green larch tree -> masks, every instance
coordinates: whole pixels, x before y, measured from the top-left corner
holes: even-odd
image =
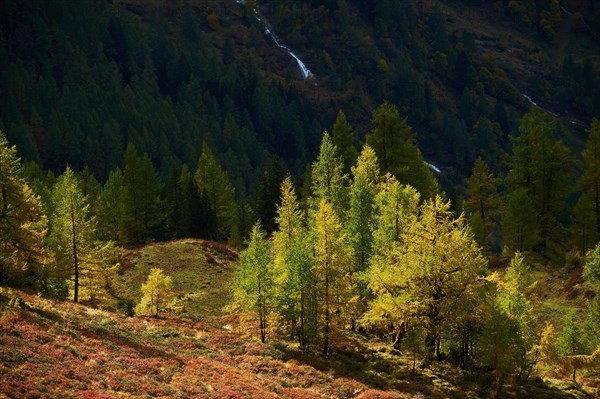
[[[215,224],[215,229],[208,238],[219,239],[224,239],[229,238],[234,229],[234,225],[236,221],[236,214],[235,193],[228,176],[217,161],[208,145],[203,142],[202,151],[194,177],[201,195],[207,199],[210,213]]]
[[[557,119],[534,107],[531,112],[522,118],[519,129],[520,135],[513,139],[513,154],[505,184],[508,194],[523,188],[530,199],[535,211],[537,225],[539,233],[539,243],[544,250],[556,247],[564,236],[564,227],[561,221],[566,210],[566,199],[570,192],[572,173],[572,158],[567,146],[553,137],[560,134],[561,128]]]
[[[338,154],[342,159],[343,165],[343,172],[345,175],[349,175],[352,167],[355,163],[357,159],[358,153],[354,144],[354,139],[351,125],[347,121],[345,113],[341,110],[339,110],[332,132],[332,141],[336,148],[337,148]]]
[[[33,269],[44,269],[47,262],[47,254],[42,245],[46,235],[46,218],[44,214],[40,198],[33,193],[29,185],[21,176],[21,160],[16,156],[17,150],[15,146],[10,146],[4,134],[0,131],[0,283],[7,283],[25,271]]]
[[[122,206],[121,202],[123,186],[123,172],[118,168],[109,172],[109,176],[96,200],[95,207],[98,223],[98,229],[100,236],[108,240],[118,241],[122,216]]]
[[[479,244],[485,248],[489,249],[491,242],[491,234],[495,226],[495,219],[500,203],[500,197],[495,179],[486,162],[479,158],[474,163],[471,175],[467,182],[467,190],[465,204],[465,209],[467,213],[476,238]]]
[[[532,248],[539,240],[539,230],[535,208],[526,189],[520,188],[507,194],[504,199],[504,204],[501,209],[501,223],[504,240],[504,245],[515,251],[523,251]]]
[[[134,145],[129,142],[125,154],[125,165],[123,175],[123,187],[121,191],[121,202],[122,210],[120,230],[120,240],[124,243],[144,243],[153,238],[156,231],[163,225],[165,216],[162,209],[160,193],[162,188],[162,183],[152,163],[147,154],[140,158]]]
[[[73,279],[73,300],[77,303],[80,299],[80,289],[85,288],[88,299],[93,302],[104,297],[106,284],[115,270],[116,260],[113,243],[109,241],[100,241],[97,237],[97,221],[90,213],[90,205],[87,198],[82,192],[77,179],[71,168],[67,167],[65,171],[58,179],[52,191],[53,212],[51,219],[49,240],[59,269],[63,270],[66,276]]]
[[[353,179],[350,189],[350,207],[347,221],[344,228],[348,236],[348,241],[352,249],[352,287],[354,296],[353,323],[366,311],[369,297],[367,285],[363,277],[372,254],[373,240],[373,233],[375,229],[375,218],[376,214],[375,199],[381,178],[379,174],[378,161],[374,151],[367,144],[360,153],[356,166],[352,167]]]
[[[342,158],[338,155],[338,151],[329,134],[326,130],[323,136],[317,161],[312,164],[312,191],[314,198],[314,210],[318,209],[322,198],[331,203],[338,217],[343,218],[347,209],[347,193],[346,184],[347,176],[343,174],[343,163]]]
[[[586,250],[600,240],[600,123],[597,119],[593,119],[585,149],[582,154],[583,160],[583,173],[578,182],[578,185],[582,191],[579,205],[583,208],[580,212],[585,213],[580,218],[581,224],[581,228],[586,228],[586,231],[582,232],[583,250]]]
[[[414,136],[410,127],[400,115],[396,107],[385,102],[374,110],[372,120],[374,127],[371,133],[367,134],[367,143],[373,148],[377,155],[382,173],[391,172],[402,184],[408,184],[416,188],[424,199],[433,197],[439,190],[438,185],[430,169],[424,162],[423,156],[416,144]]]
[[[235,279],[235,290],[234,295],[236,303],[240,305],[245,310],[254,312],[258,315],[260,327],[261,342],[266,342],[267,326],[269,317],[273,311],[275,291],[273,261],[270,252],[269,245],[265,238],[265,234],[258,222],[254,225],[247,248],[240,253],[239,267]]]
[[[315,228],[316,238],[314,251],[315,255],[315,266],[320,313],[323,329],[323,355],[329,355],[331,347],[331,330],[336,325],[335,321],[341,321],[346,315],[350,291],[350,250],[346,242],[345,236],[342,232],[342,226],[332,204],[325,199],[320,199],[318,212],[315,217]]]

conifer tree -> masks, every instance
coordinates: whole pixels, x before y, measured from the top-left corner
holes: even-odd
[[[473,168],[472,173],[467,182],[467,192],[465,204],[465,209],[467,212],[476,238],[479,244],[489,249],[491,238],[490,236],[495,225],[494,218],[500,204],[497,188],[494,177],[485,161],[479,158],[475,162]]]
[[[357,319],[365,311],[369,294],[368,289],[362,276],[367,267],[372,254],[373,240],[373,234],[375,227],[375,197],[380,179],[377,157],[372,149],[367,144],[363,149],[358,159],[357,165],[352,168],[353,180],[350,190],[350,206],[347,223],[344,227],[348,235],[348,241],[352,249],[352,282],[356,305],[353,320]]]
[[[10,281],[16,276],[29,269],[42,269],[47,262],[47,252],[42,248],[42,243],[46,235],[46,218],[43,212],[41,199],[33,193],[30,187],[21,176],[21,163],[16,154],[16,146],[10,146],[4,134],[0,131],[0,283],[6,283]]]
[[[416,188],[424,199],[433,197],[438,191],[438,185],[430,169],[424,162],[423,155],[415,143],[414,135],[406,122],[406,118],[401,118],[397,108],[389,103],[385,102],[373,111],[373,120],[374,128],[372,132],[367,135],[367,142],[374,150],[378,156],[381,173],[392,173],[401,183],[410,185]]]
[[[592,245],[600,240],[600,123],[597,119],[593,119],[585,149],[582,154],[584,162],[583,169],[583,173],[577,185],[582,189],[582,195],[580,199],[581,206],[587,213],[580,218],[584,226],[591,225],[585,235],[584,250],[588,250],[587,245]]]
[[[52,193],[53,207],[53,213],[51,217],[50,241],[55,257],[56,264],[64,271],[66,276],[73,279],[73,301],[78,302],[80,298],[80,288],[85,288],[89,300],[93,302],[104,297],[106,284],[115,270],[116,260],[112,241],[104,242],[97,239],[97,221],[90,213],[90,204],[80,189],[78,180],[69,166],[58,179]]]
[[[463,216],[455,219],[449,209],[450,205],[437,196],[434,200],[428,200],[420,207],[420,215],[417,221],[406,226],[401,233],[402,244],[391,249],[386,255],[387,262],[374,262],[369,272],[369,280],[375,299],[371,306],[370,314],[394,317],[396,323],[409,321],[414,318],[422,322],[426,330],[426,340],[428,359],[432,359],[435,352],[439,355],[439,344],[443,332],[461,328],[475,306],[479,277],[485,270],[486,262],[474,240]]]
[[[122,212],[120,230],[120,238],[123,243],[143,243],[155,237],[157,230],[165,223],[160,196],[162,184],[156,171],[147,154],[140,158],[134,145],[129,143],[125,155],[125,166],[123,174],[123,188],[121,192],[121,200]]]
[[[343,171],[344,175],[349,175],[352,167],[355,163],[358,155],[356,148],[353,143],[354,139],[351,125],[349,124],[343,111],[339,110],[332,132],[332,141],[336,148],[337,148],[338,154],[341,158],[344,166]]]
[[[109,172],[109,176],[96,201],[95,208],[98,221],[98,230],[101,237],[107,240],[115,241],[119,240],[120,227],[122,223],[122,206],[121,202],[123,186],[123,172],[118,168]]]
[[[215,230],[211,232],[208,238],[217,239],[225,239],[230,237],[236,221],[236,208],[234,195],[234,191],[227,174],[222,168],[215,158],[212,152],[206,143],[203,143],[202,152],[194,178],[201,196],[207,199],[211,218],[215,223]]]
[[[149,316],[157,318],[161,309],[168,300],[173,296],[172,288],[172,277],[164,275],[163,269],[156,268],[152,268],[145,283],[142,284],[141,289],[143,295],[135,309],[135,314],[140,315]]]
[[[236,302],[246,310],[256,312],[259,317],[261,340],[264,344],[266,340],[267,324],[270,315],[273,309],[275,289],[274,282],[275,275],[272,265],[272,258],[269,252],[269,246],[265,239],[265,234],[258,222],[254,225],[247,248],[240,253],[240,267],[235,278],[236,289],[234,294]]]
[[[554,139],[553,135],[561,133],[558,120],[534,107],[531,112],[523,117],[519,129],[521,134],[513,140],[513,156],[511,160],[511,168],[506,179],[506,187],[509,194],[521,189],[525,190],[534,208],[539,236],[539,242],[544,250],[549,248],[549,244],[560,244],[564,233],[561,221],[566,208],[566,199],[569,193],[570,181],[572,175],[571,156],[567,147],[561,142]]]
[[[312,166],[312,193],[314,197],[314,209],[319,209],[320,200],[324,199],[332,204],[334,210],[339,217],[343,218],[347,209],[347,191],[345,186],[347,177],[343,173],[343,163],[334,144],[331,139],[329,133],[325,131],[321,142],[319,155],[317,160]]]
[[[323,330],[323,355],[329,355],[331,347],[331,331],[336,322],[345,318],[349,299],[350,289],[349,273],[350,269],[350,252],[343,234],[341,224],[331,204],[326,199],[321,199],[315,222],[316,241],[315,246],[315,269]]]

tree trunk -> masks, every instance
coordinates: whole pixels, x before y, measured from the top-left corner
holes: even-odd
[[[329,276],[330,275],[326,274],[325,279],[325,318],[324,335],[324,339],[323,354],[328,357],[329,354],[329,325],[330,321],[329,300]]]
[[[80,272],[79,270],[78,255],[76,235],[75,216],[74,204],[71,202],[71,221],[72,245],[72,249],[74,265],[74,302],[78,302],[79,280],[79,276]]]

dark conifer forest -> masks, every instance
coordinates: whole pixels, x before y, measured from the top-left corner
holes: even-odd
[[[582,382],[581,395],[598,395],[600,355],[600,16],[600,4],[592,0],[485,1],[235,0],[4,0],[0,2],[0,305],[8,309],[16,303],[3,289],[72,301],[141,317],[185,319],[187,303],[198,302],[204,287],[182,292],[177,271],[151,263],[129,283],[121,280],[142,263],[130,260],[158,243],[194,241],[232,254],[223,309],[215,311],[253,324],[262,345],[284,339],[303,355],[329,359],[343,352],[345,339],[384,339],[411,364],[410,378],[432,364],[444,362],[490,380],[474,390],[490,397],[515,397],[531,380],[558,377]],[[13,367],[0,356],[0,373]],[[367,387],[398,389],[392,382]],[[206,252],[206,263],[222,264]]]

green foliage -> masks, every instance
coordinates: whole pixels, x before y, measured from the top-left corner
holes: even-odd
[[[389,103],[385,102],[373,111],[372,121],[375,126],[372,132],[367,135],[367,144],[373,148],[379,160],[380,169],[384,173],[391,172],[402,184],[408,184],[416,188],[421,194],[423,198],[431,198],[438,190],[437,183],[431,172],[425,163],[421,152],[417,146],[411,129],[408,125],[405,118],[401,118],[397,108]]]
[[[200,193],[207,199],[209,212],[216,225],[215,231],[211,232],[210,237],[214,239],[225,239],[230,237],[235,226],[236,220],[236,213],[234,191],[227,174],[216,160],[212,152],[205,142],[202,147],[202,151],[194,177],[197,186]]]
[[[479,157],[473,166],[472,174],[467,182],[467,189],[465,205],[465,209],[469,217],[477,242],[485,248],[491,248],[492,235],[496,222],[496,218],[500,202],[500,198],[494,177],[486,163]]]
[[[30,187],[21,175],[21,163],[16,154],[16,147],[9,145],[4,135],[0,130],[0,282],[5,284],[9,282],[18,283],[28,269],[33,272],[43,273],[47,260],[48,254],[41,245],[46,235],[46,220],[40,198],[33,193]]]
[[[272,265],[273,260],[269,252],[269,246],[265,239],[265,234],[258,222],[253,228],[247,248],[240,253],[240,267],[235,278],[236,289],[234,295],[237,304],[241,306],[247,311],[252,311],[258,314],[260,323],[261,342],[266,342],[267,326],[267,322],[272,310],[274,303],[275,288],[274,283],[275,274]]]
[[[78,302],[80,298],[80,290],[90,302],[102,301],[107,299],[106,287],[115,272],[116,256],[113,243],[109,241],[102,241],[98,239],[96,218],[91,215],[88,199],[81,190],[79,182],[71,169],[67,167],[66,171],[58,179],[52,193],[52,200],[53,212],[51,216],[49,243],[54,256],[57,267],[56,271],[59,275],[73,279],[73,301]]]
[[[329,133],[325,131],[323,136],[317,161],[312,164],[312,193],[315,199],[315,209],[319,208],[319,204],[322,199],[331,203],[338,217],[344,217],[346,212],[348,196],[346,186],[347,176],[343,174],[343,170],[344,166],[342,158],[338,155],[338,151],[336,147],[333,143]]]
[[[342,110],[339,110],[332,132],[332,141],[343,161],[344,166],[343,171],[344,175],[349,175],[351,171],[351,167],[355,164],[358,156],[358,153],[354,145],[354,139],[352,129],[346,118],[346,116]]]
[[[338,325],[343,325],[346,317],[347,307],[351,291],[349,275],[350,269],[350,249],[342,232],[342,225],[331,204],[325,199],[321,199],[315,218],[315,233],[316,237],[314,251],[315,270],[318,299],[320,306],[320,323],[323,327],[323,355],[330,355],[330,339],[331,329]]]
[[[113,204],[121,207],[122,211],[119,223],[119,235],[121,242],[129,244],[144,243],[156,236],[156,232],[164,226],[164,214],[162,210],[162,199],[159,195],[163,185],[154,167],[147,154],[140,158],[134,145],[130,143],[125,154],[125,165],[123,173],[123,186],[121,190],[119,201]]]
[[[555,140],[553,136],[560,134],[560,127],[556,119],[534,107],[531,112],[522,118],[520,126],[520,135],[514,139],[513,156],[511,162],[511,168],[506,179],[507,190],[510,194],[524,188],[534,209],[539,236],[539,242],[545,250],[564,243],[564,226],[561,221],[566,208],[566,199],[570,192],[570,183],[573,172],[570,151],[562,142]],[[522,193],[518,199],[525,201]]]
[[[586,255],[586,261],[584,269],[584,276],[586,280],[596,284],[600,282],[600,242],[595,248],[588,251]]]
[[[172,277],[164,275],[163,269],[156,268],[152,268],[145,283],[142,284],[141,289],[143,295],[139,302],[135,308],[136,315],[145,316],[158,317],[161,310],[163,310],[166,303],[173,295],[172,286]]]

